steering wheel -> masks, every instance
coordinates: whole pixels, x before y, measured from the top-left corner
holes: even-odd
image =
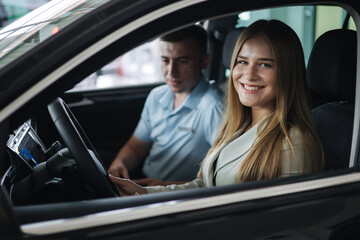
[[[95,149],[86,135],[82,128],[69,108],[61,98],[58,98],[48,105],[48,110],[53,121],[59,133],[75,160],[78,166],[80,175],[93,189],[101,197],[112,197],[119,196],[113,183],[108,178],[108,174],[97,153]]]

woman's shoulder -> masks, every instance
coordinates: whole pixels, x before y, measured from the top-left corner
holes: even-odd
[[[296,139],[302,137],[303,135],[302,131],[297,127],[291,127],[289,130],[289,136],[291,139],[294,138]]]
[[[295,127],[291,127],[288,132],[289,139],[293,147],[304,144],[304,136],[302,132],[299,128]],[[284,141],[283,148],[284,149],[289,149],[290,147],[289,141]]]

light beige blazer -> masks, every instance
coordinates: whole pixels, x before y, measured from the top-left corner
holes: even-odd
[[[214,186],[214,173],[217,161],[222,162],[216,169],[225,169],[222,164],[226,165],[229,162],[235,160],[239,163],[246,155],[255,141],[258,135],[258,124],[253,127],[248,131],[246,133],[242,134],[248,124],[244,124],[244,126],[237,131],[229,142],[222,145],[216,149],[204,160],[205,162],[203,168],[203,176],[185,184],[164,186],[145,187],[149,193],[169,191],[203,187],[210,187]],[[304,143],[299,131],[291,128],[290,133],[290,138],[294,147],[295,159],[293,156],[292,151],[288,143],[284,143],[281,155],[282,167],[282,177],[301,174],[304,151]],[[237,172],[230,173],[227,171],[220,172],[220,170],[216,175],[216,182],[223,183],[218,185],[233,184],[237,183],[236,178]],[[231,150],[227,149],[228,150],[224,157],[229,159],[226,161],[221,161],[218,159],[220,154],[226,151],[226,146],[236,141],[236,147],[233,146]]]

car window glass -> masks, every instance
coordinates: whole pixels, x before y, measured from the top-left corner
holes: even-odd
[[[163,78],[160,69],[160,49],[159,40],[157,39],[150,42],[148,42],[134,49],[119,57],[91,75],[75,86],[72,91],[90,90],[99,89],[128,86],[152,84],[156,83],[163,82]]]
[[[0,22],[0,26],[2,27],[7,25],[33,10],[50,1],[51,0],[34,0],[30,1],[20,0],[1,0],[0,3],[0,13],[1,17]]]
[[[109,1],[107,0],[75,0],[77,1],[69,0],[58,0],[56,1],[52,1],[36,9],[29,14],[21,18],[17,21],[5,27],[0,30],[0,68],[18,57],[53,35],[60,31],[68,25],[95,8]]]

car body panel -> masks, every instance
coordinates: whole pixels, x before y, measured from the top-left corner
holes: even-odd
[[[313,180],[271,187],[264,189],[251,190],[242,192],[238,192],[220,195],[206,198],[181,201],[170,201],[159,204],[148,205],[142,208],[126,209],[122,209],[90,215],[84,217],[60,221],[56,220],[41,223],[29,224],[22,225],[22,229],[25,233],[32,234],[51,234],[59,232],[91,227],[125,222],[144,219],[163,215],[185,213],[189,211],[208,209],[216,207],[229,205],[242,202],[273,198],[292,194],[309,192],[314,190],[325,189],[328,187],[336,187],[339,185],[357,183],[360,179],[360,173],[343,176],[338,176],[331,178]],[[352,212],[355,216],[360,213],[360,207],[358,212]],[[176,208],[172,207],[176,204]]]

